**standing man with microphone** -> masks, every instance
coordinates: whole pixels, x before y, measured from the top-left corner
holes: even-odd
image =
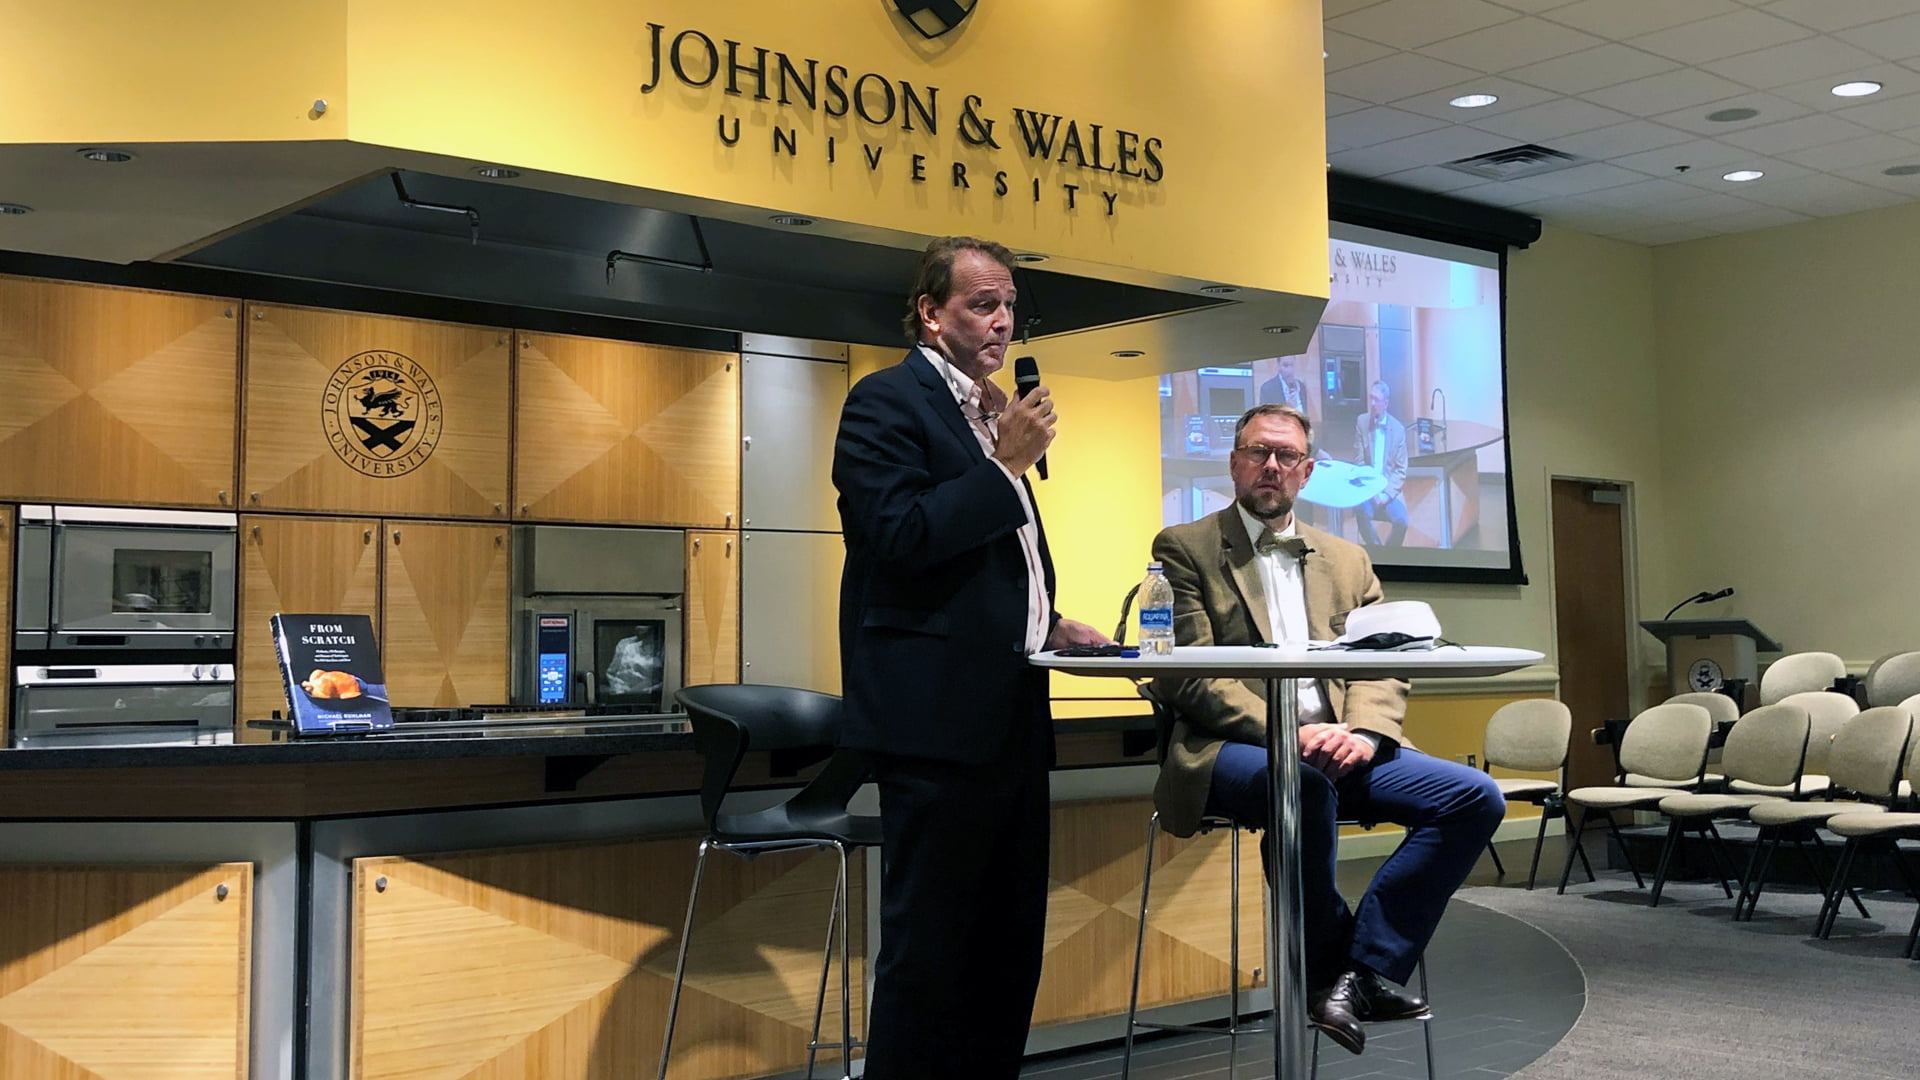
[[[1040,973],[1046,912],[1050,770],[1054,748],[1046,675],[1027,661],[1038,650],[1108,642],[1105,634],[1053,611],[1054,569],[1026,475],[1054,438],[1057,417],[1047,388],[1038,386],[1013,401],[988,379],[1003,366],[1014,323],[1013,258],[1004,246],[966,236],[932,241],[920,258],[904,324],[914,346],[900,363],[863,378],[849,394],[840,423],[832,470],[847,548],[840,613],[844,706],[843,746],[869,753],[880,792],[883,828],[880,936],[865,1074],[873,1080],[1017,1077]]]

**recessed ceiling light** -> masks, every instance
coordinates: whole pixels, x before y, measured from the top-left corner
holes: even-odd
[[[479,176],[490,179],[513,179],[522,175],[519,170],[497,165],[476,166],[472,171]]]
[[[1706,119],[1712,122],[1721,123],[1737,122],[1751,119],[1759,115],[1759,110],[1747,107],[1734,107],[1720,110],[1707,114]]]
[[[1047,261],[1048,257],[1042,254],[1034,253],[1023,253],[1014,254],[1014,260],[1019,263],[1030,264],[1043,262]]]
[[[1739,183],[1754,181],[1764,177],[1764,171],[1750,169],[1736,170],[1723,174],[1723,180]]]
[[[33,212],[33,208],[22,204],[0,202],[0,215],[13,216],[27,214]]]
[[[136,155],[127,151],[109,148],[82,148],[76,152],[86,160],[99,163],[124,163],[134,159]]]
[[[1229,285],[1209,285],[1201,288],[1200,290],[1203,294],[1214,295],[1229,295],[1237,292],[1239,288]]]
[[[1298,327],[1293,325],[1271,325],[1263,328],[1264,332],[1270,334],[1286,334],[1298,331]]]
[[[807,227],[814,224],[814,219],[797,215],[782,214],[771,216],[769,220],[774,224],[789,227]]]
[[[1482,108],[1496,103],[1499,99],[1498,95],[1487,93],[1472,93],[1453,98],[1448,102],[1451,106],[1464,109]]]
[[[1863,80],[1843,83],[1831,87],[1831,93],[1836,96],[1847,97],[1862,97],[1871,95],[1880,91],[1884,87],[1880,82],[1869,80]]]
[[[1117,358],[1136,358],[1144,355],[1143,350],[1131,349],[1113,350],[1110,355]]]
[[[1901,177],[1916,175],[1920,175],[1920,165],[1907,164],[1888,167],[1883,170],[1883,175]]]

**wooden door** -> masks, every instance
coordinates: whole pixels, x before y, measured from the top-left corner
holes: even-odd
[[[237,301],[9,277],[0,279],[0,467],[0,497],[38,501],[230,506],[234,491],[238,353]]]
[[[740,565],[738,533],[722,531],[689,532],[687,537],[686,640],[683,682],[686,686],[741,682],[742,675],[739,664],[739,609]]]
[[[509,336],[505,330],[343,312],[249,304],[245,320],[247,354],[244,507],[397,516],[506,519],[509,416]]]
[[[541,520],[731,528],[737,523],[740,486],[740,380],[737,355],[556,335],[520,335],[517,349],[515,496],[519,517]]]
[[[392,705],[403,707],[446,707],[507,702],[509,673],[509,531],[504,526],[390,521],[384,523],[385,552],[382,579],[382,651]]]
[[[9,914],[0,929],[0,1076],[21,1080],[99,1080],[170,1077],[243,1080],[248,1076],[253,864],[121,866],[13,865],[0,869],[0,906]]]
[[[1610,718],[1629,720],[1629,649],[1623,514],[1625,490],[1618,485],[1554,478],[1551,502],[1557,652],[1561,700],[1570,708],[1574,721],[1568,771],[1568,787],[1609,784],[1615,776],[1612,748],[1595,745],[1587,733]]]
[[[288,703],[270,629],[270,616],[280,613],[367,614],[378,628],[380,523],[377,519],[304,518],[273,515],[243,515],[241,519],[241,590],[238,641],[238,737],[244,741],[263,741],[268,733],[246,728],[246,720],[268,718],[276,709],[284,714]]]

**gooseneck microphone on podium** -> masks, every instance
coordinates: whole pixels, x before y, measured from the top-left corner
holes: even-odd
[[[1711,592],[1703,591],[1688,597],[1684,599],[1667,612],[1662,620],[1669,619],[1681,608],[1691,603],[1716,601],[1733,595],[1735,591],[1732,587],[1727,587],[1720,590]]]
[[[1014,363],[1016,396],[1023,399],[1040,384],[1040,377],[1036,359],[1030,355],[1016,358]],[[1035,462],[1039,478],[1045,480],[1048,476],[1046,459],[1044,454]]]

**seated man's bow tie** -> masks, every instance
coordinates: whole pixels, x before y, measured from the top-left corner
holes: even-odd
[[[1280,538],[1270,531],[1262,532],[1260,540],[1256,544],[1256,551],[1263,555],[1278,551],[1297,559],[1302,558],[1311,550],[1303,538],[1296,537]]]

